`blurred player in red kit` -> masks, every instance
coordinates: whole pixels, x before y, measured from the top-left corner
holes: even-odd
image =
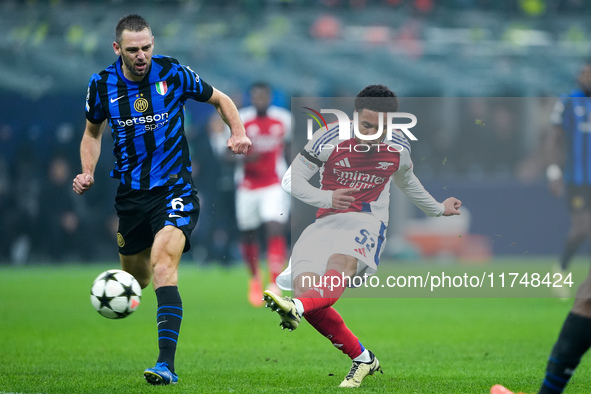
[[[258,228],[263,224],[266,236],[267,256],[269,275],[268,289],[280,292],[274,280],[282,271],[286,262],[286,250],[285,225],[289,216],[289,195],[281,188],[281,179],[287,168],[285,156],[290,138],[291,115],[288,110],[271,104],[272,96],[272,89],[267,83],[257,82],[250,87],[251,106],[240,109],[240,116],[244,124],[247,136],[253,141],[253,147],[243,159],[238,162],[236,173],[237,188],[236,195],[236,206],[237,226],[241,233],[241,253],[249,269],[249,282],[248,299],[253,306],[262,307],[263,280],[259,267],[260,245],[257,235]]]

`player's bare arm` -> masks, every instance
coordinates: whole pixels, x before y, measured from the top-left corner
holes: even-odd
[[[238,110],[233,101],[225,94],[213,87],[213,93],[208,102],[214,106],[222,119],[230,128],[231,132],[231,136],[228,140],[227,145],[230,150],[236,154],[246,154],[252,144],[250,140],[246,135],[245,129],[240,118]]]
[[[104,122],[96,124],[87,120],[84,134],[82,140],[80,150],[82,169],[82,173],[78,174],[73,181],[73,190],[80,195],[87,191],[94,183],[94,173],[101,151],[101,143],[102,135],[106,125],[106,119]]]
[[[348,209],[355,200],[354,193],[361,190],[357,188],[344,188],[342,189],[338,189],[333,191],[332,196],[332,208],[342,210]]]
[[[445,208],[443,215],[442,213],[443,216],[447,216],[460,215],[460,213],[461,201],[456,198],[452,197],[450,197],[443,201],[443,204]]]

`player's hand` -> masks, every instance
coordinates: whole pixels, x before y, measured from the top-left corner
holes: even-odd
[[[552,194],[557,197],[561,197],[563,195],[564,191],[564,187],[563,180],[561,179],[555,179],[557,180],[550,181],[548,185],[549,188]]]
[[[446,199],[443,203],[445,208],[443,215],[443,216],[447,216],[460,215],[460,213],[459,209],[461,206],[461,201],[453,197],[451,197]]]
[[[78,174],[75,179],[74,177],[73,184],[73,189],[77,194],[81,195],[85,192],[94,184],[94,180],[93,176],[87,173],[82,173],[84,174]]]
[[[238,136],[232,135],[227,142],[227,147],[235,154],[246,154],[252,145],[251,140],[245,135]]]
[[[353,193],[361,191],[357,188],[346,188],[342,189],[338,189],[333,191],[332,198],[332,209],[343,210],[348,209],[353,202],[355,201],[355,197],[352,196]]]

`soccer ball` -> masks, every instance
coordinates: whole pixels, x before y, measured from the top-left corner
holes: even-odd
[[[140,303],[141,293],[141,287],[135,278],[127,272],[116,269],[112,269],[104,272],[97,276],[92,285],[90,295],[91,303],[98,313],[107,318],[112,319],[116,319],[123,318],[129,315],[137,309]]]

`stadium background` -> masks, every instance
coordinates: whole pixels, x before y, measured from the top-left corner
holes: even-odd
[[[572,90],[580,64],[589,57],[591,2],[583,0],[189,0],[138,1],[134,0],[36,1],[0,0],[0,317],[0,392],[111,393],[151,393],[162,390],[144,383],[141,372],[153,361],[155,295],[147,288],[139,310],[121,322],[100,318],[87,301],[90,282],[101,270],[118,267],[114,237],[114,194],[117,183],[107,177],[112,165],[111,137],[106,133],[95,186],[83,199],[71,192],[71,181],[79,167],[78,147],[84,125],[84,102],[88,78],[115,60],[111,47],[115,22],[124,14],[137,12],[149,19],[156,37],[156,53],[172,55],[198,72],[203,78],[245,105],[248,84],[263,78],[275,86],[276,103],[290,107],[297,96],[353,96],[368,83],[385,83],[403,97],[401,110],[420,113],[413,150],[416,174],[438,199],[454,194],[466,204],[460,222],[445,218],[443,243],[432,243],[435,258],[425,259],[404,238],[410,228],[423,235],[442,230],[395,195],[388,244],[379,274],[416,274],[419,269],[450,272],[550,271],[568,228],[566,202],[551,196],[546,187],[542,143],[548,131],[548,112],[556,96]],[[190,254],[185,255],[179,278],[185,309],[177,366],[182,381],[166,391],[185,393],[269,392],[335,393],[349,362],[306,323],[293,334],[278,330],[275,314],[251,308],[246,298],[246,268],[239,262],[233,213],[232,170],[216,157],[216,123],[209,124],[210,106],[188,102],[189,134],[203,209]],[[412,298],[389,291],[382,299],[372,291],[370,300],[351,292],[337,307],[351,328],[379,357],[385,375],[364,381],[363,392],[486,393],[494,383],[502,383],[516,391],[533,392],[539,388],[549,351],[573,302],[536,295],[528,288],[518,296],[502,288],[490,298],[477,289],[463,298],[436,293]],[[589,393],[591,370],[587,357],[580,365],[566,393]],[[573,269],[583,278],[588,270],[588,256],[581,254]],[[461,253],[448,247],[468,238],[474,236]],[[303,214],[291,217],[293,234],[302,226]],[[306,116],[295,104],[293,112],[303,120]]]
[[[468,213],[456,232],[482,235],[483,248],[497,255],[557,255],[569,225],[565,201],[551,196],[546,187],[542,143],[548,130],[548,114],[555,97],[574,88],[576,75],[590,48],[588,20],[591,3],[578,0],[391,0],[143,1],[54,1],[1,1],[0,10],[0,263],[17,265],[35,262],[116,261],[113,198],[116,182],[107,178],[112,165],[111,140],[107,132],[96,174],[96,186],[82,199],[71,193],[71,180],[79,168],[78,147],[84,125],[84,100],[89,76],[115,61],[111,46],[115,22],[125,13],[138,12],[150,20],[156,39],[156,53],[174,56],[197,71],[207,81],[233,97],[239,106],[248,103],[246,91],[250,83],[263,79],[275,87],[275,103],[290,108],[292,97],[352,96],[369,83],[384,83],[403,97],[401,110],[428,107],[440,115],[424,123],[412,148],[416,174],[437,199],[452,195],[462,198]],[[186,106],[190,119],[187,130],[192,145],[195,175],[202,200],[202,215],[193,239],[194,249],[185,259],[201,263],[220,262],[227,265],[239,260],[233,211],[232,170],[216,153],[210,107],[191,102]],[[386,257],[417,255],[417,250],[404,243],[404,227],[422,216],[404,204],[393,208],[393,223]]]

